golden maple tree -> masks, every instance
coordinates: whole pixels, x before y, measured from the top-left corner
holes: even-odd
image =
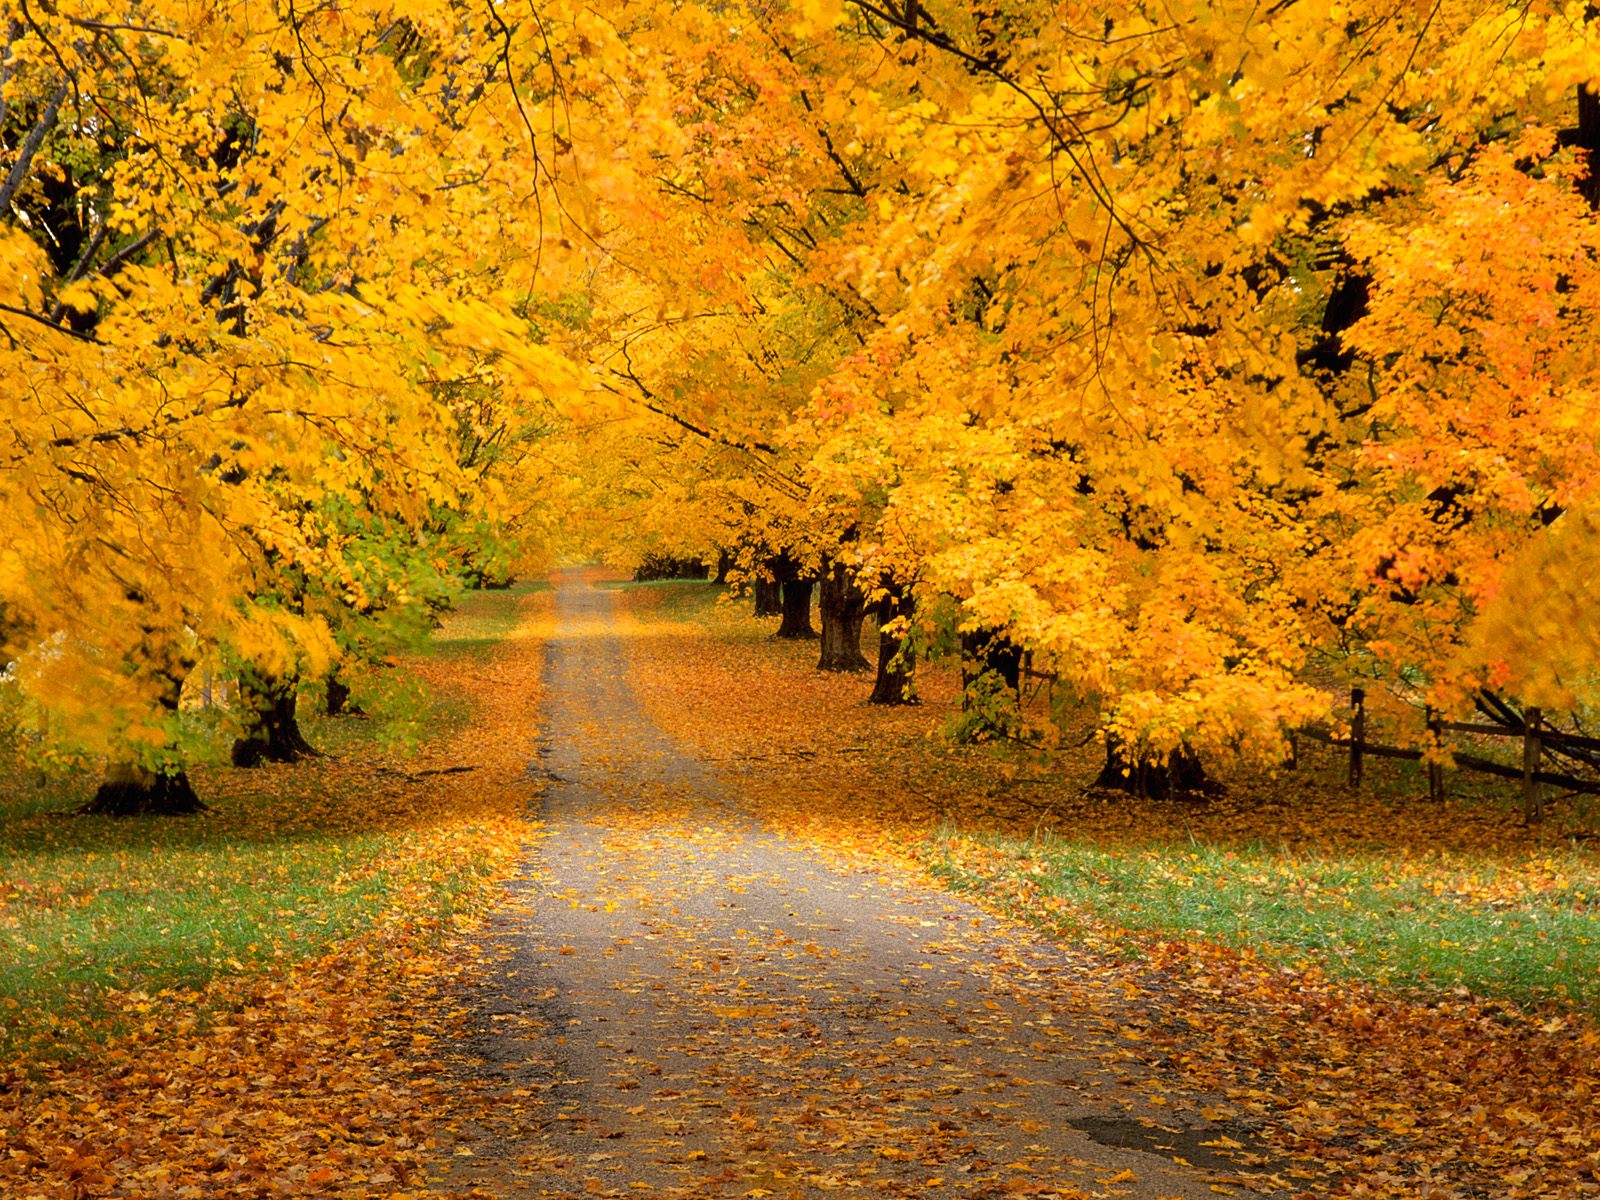
[[[1576,7],[1254,5],[969,8],[962,5],[802,4],[796,12],[716,9],[724,34],[652,41],[657,82],[682,74],[670,149],[644,152],[658,185],[651,203],[680,244],[634,275],[666,297],[704,298],[705,254],[747,281],[732,322],[767,335],[787,305],[827,315],[832,334],[784,365],[814,369],[805,401],[696,367],[736,338],[719,330],[702,355],[668,357],[689,378],[666,407],[710,442],[769,443],[800,465],[804,499],[705,513],[704,471],[646,449],[681,486],[657,499],[684,521],[761,544],[775,519],[807,525],[818,555],[844,555],[868,588],[899,578],[967,632],[995,631],[1094,706],[1128,760],[1217,753],[1274,761],[1286,729],[1330,715],[1336,680],[1376,683],[1397,708],[1462,708],[1482,686],[1591,699],[1595,664],[1517,627],[1513,560],[1538,564],[1543,612],[1579,591],[1584,524],[1594,496],[1591,159],[1600,143],[1591,85],[1599,63],[1593,19]],[[732,463],[749,487],[766,466],[750,453]]]
[[[344,511],[370,513],[374,538],[448,569],[455,511],[557,547],[729,555],[746,573],[828,578],[834,597],[892,596],[923,642],[1006,647],[1092,706],[1124,762],[1280,754],[1284,730],[1330,715],[1337,682],[1375,682],[1396,707],[1462,708],[1482,686],[1568,709],[1593,700],[1594,642],[1541,636],[1581,616],[1595,502],[1593,308],[1600,37],[1583,5],[1079,5],[842,2],[562,6],[520,16],[459,4],[189,8],[151,2],[6,6],[5,361],[14,445],[3,488],[13,532],[0,571],[16,676],[77,738],[140,771],[178,769],[173,709],[188,664],[218,649],[274,678],[318,675],[341,651],[316,596],[374,605]],[[477,459],[510,430],[538,439],[532,453]]]
[[[335,510],[352,505],[404,530],[423,559],[448,560],[438,515],[453,510],[494,514],[497,484],[464,464],[459,443],[484,417],[451,392],[463,379],[532,407],[563,378],[562,359],[532,339],[518,310],[536,270],[526,247],[542,238],[540,205],[501,205],[501,194],[533,199],[551,186],[538,139],[519,111],[530,73],[550,60],[526,35],[510,45],[496,23],[462,22],[458,6],[331,8],[87,4],[6,5],[7,220],[0,249],[10,449],[1,489],[11,533],[0,566],[14,673],[31,699],[56,717],[50,727],[117,763],[103,806],[193,805],[182,777],[177,691],[197,659],[220,648],[271,677],[320,674],[338,652],[326,619],[300,602],[308,586],[358,607],[411,602],[398,587],[375,599],[354,538]]]

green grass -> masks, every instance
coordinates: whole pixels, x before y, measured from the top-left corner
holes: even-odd
[[[280,797],[209,796],[215,812],[195,818],[121,820],[63,815],[84,789],[62,787],[0,800],[0,1034],[0,1052],[37,1054],[46,1039],[66,1053],[116,1030],[114,1015],[126,1005],[115,995],[201,987],[218,975],[241,973],[312,956],[371,920],[390,884],[390,869],[381,861],[395,840],[389,830],[362,830],[356,815],[334,798],[294,784]]]
[[[446,739],[462,731],[472,719],[472,706],[462,698],[431,691],[410,673],[383,666],[366,666],[347,671],[344,679],[352,688],[351,703],[360,707],[366,719],[323,719],[316,705],[302,702],[301,726],[314,746],[340,757],[386,752],[414,753],[426,739]],[[551,586],[542,582],[520,582],[508,588],[466,591],[425,645],[424,655],[441,663],[467,667],[484,662],[518,624],[521,598]]]
[[[605,581],[598,583],[597,587],[608,590],[630,591],[639,590],[657,590],[661,594],[661,604],[673,606],[687,616],[704,606],[712,603],[727,590],[725,585],[708,580],[686,579],[643,581]]]
[[[414,754],[429,740],[447,739],[463,730],[473,718],[472,704],[460,697],[438,694],[405,672],[394,670],[354,676],[356,691],[351,700],[362,707],[362,714],[330,719],[309,711],[299,719],[302,730],[313,746],[334,758],[357,758],[376,754],[408,756]]]
[[[1575,851],[1537,859],[1408,858],[1402,854],[1296,853],[1270,847],[1151,842],[1132,850],[1098,847],[1058,836],[1018,838],[982,837],[977,853],[957,853],[949,836],[929,841],[931,868],[961,889],[1014,895],[1019,879],[1058,903],[1023,914],[1053,926],[1108,926],[1252,949],[1277,962],[1313,964],[1333,975],[1406,989],[1436,990],[1463,987],[1483,997],[1533,1003],[1555,1001],[1600,1013],[1600,869],[1592,855]]]
[[[413,723],[429,738],[447,737],[472,717],[468,701],[433,692],[396,670],[407,696],[404,718],[305,718],[302,725],[313,745],[370,773],[342,774],[330,761],[246,772],[204,767],[191,774],[213,812],[197,817],[125,819],[69,815],[91,794],[96,780],[91,774],[34,787],[31,778],[0,777],[0,1061],[25,1061],[81,1053],[114,1033],[139,998],[198,989],[220,976],[246,974],[311,958],[369,925],[397,886],[423,881],[421,923],[443,924],[479,873],[470,855],[435,862],[417,850],[430,825],[450,817],[414,808],[411,796],[388,785],[383,758],[396,720]],[[470,593],[429,652],[447,660],[475,661],[515,626],[518,591]]]
[[[641,581],[629,580],[607,580],[598,582],[595,586],[603,589],[618,590],[660,588],[665,589],[712,589],[721,590],[724,586],[705,579],[678,578]]]

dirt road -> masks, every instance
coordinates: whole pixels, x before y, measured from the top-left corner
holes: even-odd
[[[1207,1197],[1252,1194],[1214,1143],[1247,1140],[1245,1130],[1210,1125],[1199,1114],[1207,1098],[1175,1093],[1152,1104],[1153,1073],[1122,1031],[1150,1013],[1087,1006],[1080,985],[1093,964],[913,879],[888,876],[881,865],[854,866],[761,829],[709,768],[670,742],[644,715],[629,685],[626,648],[613,623],[615,593],[570,576],[558,590],[559,629],[546,650],[547,715],[538,772],[547,775],[546,836],[532,851],[513,898],[488,931],[499,965],[469,996],[477,1033],[462,1053],[462,1070],[492,1080],[503,1097],[494,1123],[469,1129],[450,1155],[447,1185],[505,1197],[960,1197]]]

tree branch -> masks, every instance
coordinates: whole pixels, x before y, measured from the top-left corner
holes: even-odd
[[[60,107],[66,96],[69,84],[69,79],[63,79],[52,96],[25,140],[5,181],[0,187],[0,214],[9,212],[15,197],[27,175],[33,161],[45,138],[53,128],[58,118]]]

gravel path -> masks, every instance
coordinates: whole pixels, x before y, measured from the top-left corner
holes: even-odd
[[[1207,1197],[1252,1194],[1211,1142],[1246,1135],[1202,1120],[1203,1096],[1149,1100],[1160,1083],[1123,1030],[1151,1017],[1134,996],[1109,1004],[1090,984],[1090,963],[935,889],[777,837],[754,823],[707,767],[669,741],[644,715],[628,684],[627,652],[612,623],[616,593],[567,577],[558,591],[559,630],[547,647],[545,741],[535,771],[547,775],[546,836],[532,851],[513,898],[488,931],[493,968],[468,999],[478,1033],[465,1048],[468,1071],[494,1082],[503,1099],[495,1121],[466,1129],[449,1162],[446,1185],[504,1197],[951,1197],[1052,1196]]]

